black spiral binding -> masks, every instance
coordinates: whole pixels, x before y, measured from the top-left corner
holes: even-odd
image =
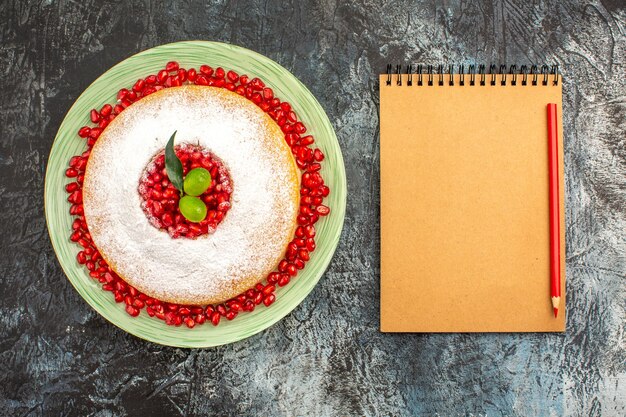
[[[539,85],[547,86],[552,78],[551,84],[557,87],[559,80],[559,65],[548,66],[543,64],[540,69],[537,65],[531,65],[529,70],[528,65],[522,65],[518,70],[518,65],[500,65],[498,70],[496,64],[490,64],[488,71],[485,65],[470,65],[466,68],[464,64],[458,65],[459,83],[462,87],[466,85],[466,75],[469,76],[469,86],[484,86],[488,85],[495,86],[499,75],[500,79],[499,84],[503,86],[509,84],[515,87],[520,81],[523,86],[530,85],[535,86]],[[402,74],[407,75],[407,86],[413,86],[414,75],[417,75],[417,86],[433,86],[435,77],[437,75],[437,85],[444,86],[444,77],[446,73],[442,64],[437,65],[435,70],[433,65],[426,65],[426,71],[423,64],[418,64],[415,73],[413,64],[407,65],[404,73],[401,65],[396,65],[388,64],[386,85],[391,86],[394,73],[396,77],[396,85],[402,86]],[[454,86],[455,65],[448,65],[449,85]],[[426,84],[424,80],[424,73],[426,77]],[[476,81],[478,74],[478,83]]]

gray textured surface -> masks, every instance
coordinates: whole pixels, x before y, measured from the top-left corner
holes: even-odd
[[[452,1],[392,2],[220,2],[212,6],[196,2],[49,1],[36,2],[4,1],[0,4],[0,206],[2,215],[0,257],[0,415],[22,416],[217,415],[277,415],[617,416],[626,414],[625,318],[626,224],[626,10],[623,1],[579,2],[495,1],[480,3]],[[300,307],[274,327],[245,341],[221,348],[191,351],[167,348],[141,341],[108,324],[84,303],[62,274],[48,239],[43,216],[43,184],[46,159],[55,133],[67,109],[92,80],[123,58],[154,45],[185,39],[221,40],[257,50],[284,65],[310,88],[330,116],[344,152],[349,184],[348,216],[339,249],[325,277]],[[564,335],[533,334],[459,335],[385,335],[378,333],[378,147],[376,74],[389,62],[559,63],[563,69],[567,212],[568,332]]]

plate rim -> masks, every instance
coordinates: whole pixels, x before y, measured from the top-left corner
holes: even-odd
[[[143,340],[166,346],[185,348],[203,348],[219,346],[244,340],[269,328],[295,310],[312,291],[325,273],[336,252],[344,225],[347,200],[347,182],[343,154],[334,127],[320,103],[307,87],[291,72],[270,58],[250,49],[224,42],[195,40],[189,40],[162,44],[142,50],[123,59],[105,71],[89,84],[74,101],[65,114],[57,130],[47,158],[44,182],[44,210],[47,233],[57,260],[66,278],[83,300],[103,318],[123,331]],[[94,85],[99,84],[103,78],[131,59],[136,59],[152,51],[182,46],[197,45],[233,51],[246,54],[258,61],[265,61],[287,74],[302,92],[308,96],[318,115],[327,126],[330,134],[328,138],[333,145],[333,152],[337,157],[338,164],[332,167],[334,174],[338,176],[340,189],[333,189],[333,193],[341,192],[331,215],[340,217],[338,224],[326,238],[330,247],[328,255],[321,261],[319,271],[309,280],[313,281],[309,288],[293,297],[288,308],[282,310],[274,310],[260,326],[245,334],[239,334],[214,344],[210,338],[204,343],[170,338],[156,339],[123,322],[117,322],[107,314],[106,308],[99,305],[84,293],[89,292],[78,287],[64,262],[59,255],[62,237],[54,237],[51,230],[52,215],[48,206],[51,201],[49,186],[50,164],[54,150],[58,148],[63,138],[63,128],[69,115],[76,111],[75,107]],[[194,331],[194,329],[185,329],[185,331]],[[74,244],[68,240],[67,245]],[[85,274],[84,268],[79,269]],[[156,319],[145,316],[151,320]],[[219,330],[220,325],[214,329]]]

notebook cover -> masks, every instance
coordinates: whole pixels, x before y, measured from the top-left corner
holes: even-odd
[[[448,75],[444,76],[444,85],[406,85],[406,74],[402,86],[396,86],[397,75],[393,75],[392,85],[386,86],[386,74],[380,76],[381,249],[381,332],[557,332],[565,330],[565,228],[561,81],[556,85],[528,85],[471,85],[460,86],[458,73],[453,87],[448,85]],[[550,297],[548,145],[546,105],[556,102],[559,128],[559,154],[561,219],[561,301],[558,318],[554,318]]]

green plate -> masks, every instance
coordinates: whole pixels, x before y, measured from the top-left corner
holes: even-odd
[[[48,229],[53,246],[65,274],[79,293],[95,310],[112,323],[135,336],[160,344],[188,348],[217,346],[241,340],[264,330],[291,312],[309,294],[325,271],[337,246],[344,220],[346,201],[346,177],[341,151],[335,134],[328,118],[320,105],[306,87],[284,68],[268,58],[247,49],[222,43],[199,41],[189,41],[158,46],[135,55],[114,66],[89,86],[70,109],[58,131],[49,157],[45,181],[45,211]],[[64,186],[69,180],[63,175],[70,157],[85,151],[85,141],[77,136],[78,128],[90,124],[89,111],[106,103],[115,103],[118,89],[133,85],[136,80],[161,69],[171,60],[177,60],[183,68],[198,68],[202,64],[231,69],[241,74],[258,77],[274,90],[276,96],[291,103],[294,109],[316,140],[316,144],[326,155],[321,173],[332,192],[324,203],[331,208],[331,214],[317,222],[317,247],[306,267],[290,284],[277,290],[277,301],[269,308],[260,305],[253,313],[243,313],[232,321],[223,320],[217,328],[208,323],[193,328],[168,326],[161,320],[149,317],[144,310],[134,319],[124,311],[124,305],[115,303],[111,293],[103,291],[98,282],[90,278],[85,269],[75,261],[80,247],[69,240],[72,220]]]

